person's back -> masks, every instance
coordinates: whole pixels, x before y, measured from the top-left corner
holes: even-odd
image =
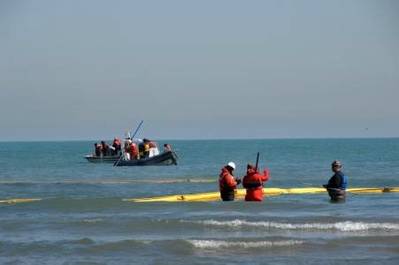
[[[101,141],[102,151],[103,156],[107,156],[109,153],[109,147],[107,143],[104,142],[106,141]]]
[[[133,142],[132,142],[129,149],[130,159],[133,160],[138,159],[138,152],[137,145]]]
[[[120,153],[121,149],[121,143],[119,139],[118,138],[114,138],[114,140],[112,146],[114,148],[112,152],[112,155],[118,155]]]
[[[219,176],[219,187],[221,199],[224,201],[233,201],[235,198],[235,190],[237,189],[237,185],[240,183],[240,179],[235,179],[233,175],[233,172],[235,168],[235,163],[233,162],[229,162],[226,166],[221,169],[221,172]]]
[[[100,145],[97,143],[94,144],[95,148],[95,156],[100,157],[102,153],[102,149],[101,145]]]
[[[243,186],[246,190],[246,194],[245,199],[247,201],[262,201],[263,199],[263,183],[269,180],[270,176],[270,175],[269,171],[265,168],[263,176],[262,174],[258,173],[254,166],[248,163],[247,168],[247,173],[245,177],[244,175],[243,182]]]
[[[144,158],[144,144],[145,143],[141,142],[138,144],[139,156],[140,159]]]

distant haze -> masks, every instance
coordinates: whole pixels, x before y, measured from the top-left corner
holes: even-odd
[[[87,1],[21,0],[0,2],[0,141],[27,140],[49,140],[106,139],[123,135],[126,130],[133,130],[140,120],[145,120],[139,135],[157,139],[262,138],[345,137],[399,137],[399,0],[335,0],[213,1],[172,1]]]

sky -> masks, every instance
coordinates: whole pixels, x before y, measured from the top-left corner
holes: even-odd
[[[391,137],[399,137],[399,0],[279,0],[267,1],[203,0],[199,1],[181,0],[156,1],[48,0],[6,0],[0,2],[0,141],[109,139],[134,129],[140,121],[145,120],[138,136],[156,139],[293,138]]]

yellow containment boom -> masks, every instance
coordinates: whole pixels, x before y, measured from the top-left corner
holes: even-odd
[[[203,202],[216,201],[220,200],[220,192],[208,192],[206,193],[187,194],[175,195],[169,195],[156,197],[140,198],[135,198],[123,199],[123,201],[134,202]],[[304,194],[309,194],[326,193],[326,188],[310,187],[305,188],[264,188],[263,190],[266,196],[275,196],[289,194],[293,195]],[[399,192],[399,187],[386,187],[382,188],[353,188],[347,189],[347,192],[355,194],[374,193]],[[245,189],[238,189],[236,193],[236,199],[241,200],[244,198],[246,191]]]
[[[43,200],[39,198],[12,198],[14,199],[10,199],[0,200],[0,204],[8,204],[25,203],[39,201]]]

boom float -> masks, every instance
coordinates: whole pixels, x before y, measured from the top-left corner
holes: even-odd
[[[43,200],[39,198],[16,198],[12,199],[0,200],[0,205],[1,203],[5,204],[9,204],[24,203],[39,201]]]
[[[206,193],[184,194],[160,196],[156,197],[140,198],[135,198],[123,199],[123,201],[132,202],[205,202],[216,201],[220,200],[220,192],[208,192]],[[292,195],[326,193],[326,188],[310,187],[305,188],[264,188],[263,190],[266,196]],[[399,192],[399,187],[385,187],[383,188],[353,188],[347,189],[347,192],[354,194],[369,194],[378,193]],[[236,195],[236,200],[241,200],[244,198],[246,191],[245,189],[238,189]]]

